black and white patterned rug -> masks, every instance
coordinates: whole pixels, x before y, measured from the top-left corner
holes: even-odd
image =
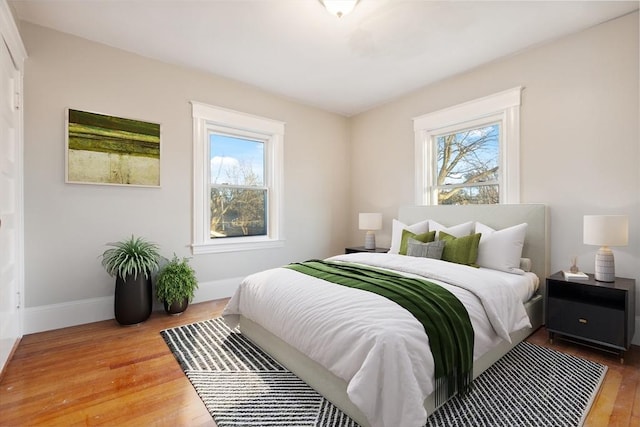
[[[218,318],[161,331],[161,334],[219,427],[238,427],[242,426],[279,427],[288,426],[357,427],[356,423],[305,383],[253,344],[238,331],[229,329],[222,319]],[[606,366],[532,344],[523,341],[474,381],[473,391],[464,398],[455,397],[428,418],[427,426],[581,426],[606,373]]]

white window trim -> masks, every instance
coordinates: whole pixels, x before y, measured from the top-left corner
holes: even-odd
[[[283,158],[284,122],[274,120],[192,101],[193,131],[193,208],[192,254],[197,254],[227,252],[282,247],[284,243],[283,214]],[[269,172],[265,178],[269,193],[269,199],[267,216],[268,222],[268,236],[258,236],[236,237],[228,239],[211,239],[209,217],[209,178],[208,137],[210,128],[227,132],[242,131],[263,135],[266,142],[266,168]]]
[[[490,121],[499,122],[501,126],[500,163],[500,200],[502,204],[520,203],[520,177],[519,164],[520,150],[519,111],[522,87],[517,87],[431,113],[414,118],[415,150],[415,204],[420,205],[437,205],[433,192],[429,190],[432,184],[432,172],[426,170],[427,162],[431,159],[435,159],[434,146],[432,139],[438,135],[478,123],[485,123]]]

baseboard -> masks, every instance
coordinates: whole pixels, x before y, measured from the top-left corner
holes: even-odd
[[[17,339],[16,339],[8,353],[6,359],[5,359],[1,361],[0,378],[0,382],[2,381],[6,372],[6,369],[21,341],[22,337],[21,337]]]
[[[101,297],[33,307],[26,307],[24,314],[24,335],[39,332],[100,321],[114,318],[113,309],[113,296]]]
[[[235,277],[237,278],[232,278],[208,282],[199,282],[197,291],[193,300],[193,303],[203,302],[231,297],[235,292],[244,277]]]
[[[113,319],[113,296],[108,296],[34,307],[26,307],[24,313],[24,335],[105,320]],[[243,278],[232,278],[207,282],[200,282],[192,303],[207,301],[231,297]],[[154,305],[154,310],[162,306]]]

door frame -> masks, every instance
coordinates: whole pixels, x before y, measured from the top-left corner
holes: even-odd
[[[17,147],[15,155],[15,162],[17,181],[16,185],[15,206],[16,215],[15,222],[16,237],[15,242],[15,273],[17,282],[16,297],[17,312],[16,316],[17,326],[17,337],[7,355],[0,360],[0,378],[4,375],[5,369],[23,334],[24,322],[24,143],[23,88],[24,63],[27,57],[27,53],[19,32],[12,10],[6,0],[0,0],[0,30],[2,39],[0,42],[5,43],[12,60],[15,71],[14,78],[14,97],[12,106],[17,112],[16,134],[17,142]]]

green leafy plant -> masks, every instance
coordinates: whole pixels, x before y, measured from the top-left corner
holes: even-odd
[[[191,301],[198,286],[194,269],[188,264],[189,258],[184,258],[180,259],[174,254],[173,259],[163,266],[159,272],[156,281],[156,292],[158,300],[165,302],[167,305],[187,299]]]
[[[124,278],[130,275],[136,277],[140,274],[144,274],[145,278],[149,278],[151,274],[158,269],[160,256],[158,252],[159,248],[157,244],[149,242],[139,237],[135,238],[132,234],[131,238],[118,242],[107,244],[113,248],[105,250],[102,256],[102,265],[111,276],[119,276]]]

